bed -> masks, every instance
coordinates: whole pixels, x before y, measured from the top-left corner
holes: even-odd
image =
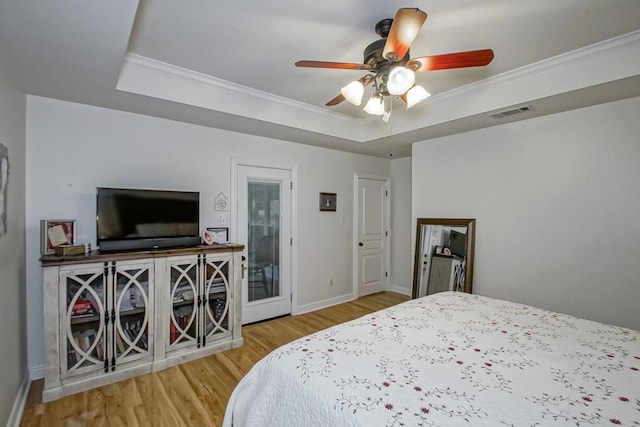
[[[304,426],[456,426],[613,425],[640,426],[640,332],[590,321],[510,302],[465,293],[443,292],[403,303],[297,340],[275,350],[255,365],[236,387],[228,403],[223,427]]]

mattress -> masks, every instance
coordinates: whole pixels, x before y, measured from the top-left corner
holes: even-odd
[[[228,403],[223,425],[227,427],[272,426],[501,426],[566,425],[579,426],[602,425],[640,426],[640,332],[603,324],[520,304],[464,293],[444,292],[409,301],[305,337],[276,349],[255,365],[236,387]]]

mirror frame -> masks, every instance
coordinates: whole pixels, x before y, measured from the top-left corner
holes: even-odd
[[[421,250],[422,225],[436,225],[458,227],[467,226],[467,235],[465,265],[465,273],[464,292],[468,293],[472,293],[474,259],[475,237],[475,219],[445,218],[417,218],[415,256],[413,276],[413,280],[412,299],[418,298],[419,286],[419,275],[421,260],[420,254]]]

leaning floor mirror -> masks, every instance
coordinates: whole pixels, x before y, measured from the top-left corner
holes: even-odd
[[[472,293],[474,248],[475,238],[475,219],[429,218],[417,218],[417,226],[416,245],[412,297],[416,298],[444,291],[458,291]]]

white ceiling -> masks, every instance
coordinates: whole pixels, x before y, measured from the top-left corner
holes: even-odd
[[[561,80],[558,70],[565,60],[574,61],[583,48],[640,30],[640,0],[430,0],[408,4],[400,1],[326,0],[319,2],[293,2],[289,0],[218,2],[207,0],[109,0],[0,0],[0,52],[19,76],[27,93],[167,118],[246,133],[381,156],[409,156],[411,142],[500,123],[486,113],[526,102],[534,107],[534,112],[514,120],[640,95],[640,58],[623,59],[624,67],[615,62],[600,70],[597,61],[607,53],[638,42],[639,34],[588,52],[596,66],[583,71],[599,76],[555,85]],[[293,63],[301,59],[361,62],[363,48],[378,38],[373,28],[380,19],[391,18],[399,7],[418,7],[430,15],[411,48],[412,57],[492,47],[496,59],[487,67],[420,73],[417,80],[435,96],[408,112],[397,102],[389,125],[362,113],[360,109],[345,102],[337,107],[325,107],[324,103],[338,94],[340,87],[364,73],[356,71],[295,68]],[[506,82],[517,80],[524,86],[534,73],[549,91],[507,88]]]

